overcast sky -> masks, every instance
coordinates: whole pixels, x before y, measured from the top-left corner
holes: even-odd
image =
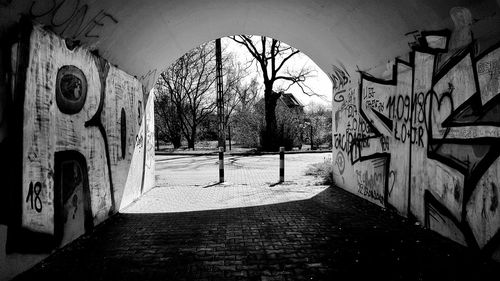
[[[299,53],[291,58],[286,64],[291,68],[295,68],[299,69],[305,65],[314,70],[315,77],[307,78],[306,83],[314,92],[323,96],[323,99],[316,97],[310,97],[302,93],[300,87],[293,85],[287,92],[292,93],[306,106],[312,102],[318,104],[322,104],[327,106],[331,106],[332,90],[332,85],[330,80],[326,74],[307,56],[305,54]],[[235,42],[228,38],[222,38],[221,42],[225,50],[235,53],[237,59],[243,63],[253,59],[245,47]],[[257,75],[257,68],[252,66],[249,70],[250,74],[249,79]],[[259,81],[262,85],[262,79],[260,75],[258,75]],[[279,85],[275,85],[275,89],[278,88]]]

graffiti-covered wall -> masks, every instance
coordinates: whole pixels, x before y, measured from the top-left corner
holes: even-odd
[[[85,233],[154,186],[154,126],[152,98],[144,91],[141,82],[83,48],[69,48],[63,39],[39,26],[31,26],[26,37],[12,46],[13,69],[16,79],[23,79],[18,83],[13,83],[13,95],[21,95],[22,120],[18,138],[21,158],[20,186],[11,186],[15,200],[10,209],[20,209],[18,218],[12,218],[0,237],[4,252],[0,257],[0,268],[23,268],[23,257],[19,253],[26,255],[26,260],[34,260],[29,254],[46,254],[70,242]],[[8,260],[12,254],[16,260]],[[12,217],[17,215],[13,210]]]
[[[421,32],[417,41],[413,43],[407,60],[396,58],[389,77],[376,78],[365,72],[352,73],[341,65],[333,67],[331,77],[334,83],[333,109],[334,177],[338,185],[378,205],[396,210],[402,214],[420,221],[424,226],[469,247],[477,249],[500,261],[500,204],[500,43],[483,50],[472,40],[471,31],[457,27],[454,31]],[[466,22],[468,11],[464,9],[457,12]]]

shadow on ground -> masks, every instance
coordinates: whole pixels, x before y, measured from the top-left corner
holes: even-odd
[[[435,234],[403,221],[401,217],[385,211],[338,188],[329,188],[312,199],[264,206],[195,212],[151,214],[119,214],[97,228],[93,234],[83,237],[56,253],[15,280],[233,280],[486,280],[490,276],[500,276],[500,266],[494,262],[481,260],[467,249]]]

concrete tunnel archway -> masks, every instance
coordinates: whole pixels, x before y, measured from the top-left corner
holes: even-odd
[[[101,157],[88,165],[97,176],[89,179],[92,197],[100,199],[91,202],[94,223],[102,223],[123,199],[133,200],[151,185],[151,155],[147,148],[152,122],[147,122],[152,106],[147,94],[162,70],[185,52],[200,43],[233,34],[263,34],[286,42],[301,50],[330,75],[334,83],[334,156],[335,177],[340,186],[381,206],[394,208],[404,215],[413,217],[426,226],[458,242],[484,251],[495,258],[499,256],[499,152],[492,144],[500,138],[498,112],[497,70],[498,16],[499,7],[497,1],[406,1],[386,0],[334,1],[264,0],[168,1],[149,0],[140,1],[0,0],[0,37],[3,43],[0,64],[0,154],[15,157],[15,166],[2,159],[3,173],[16,175],[9,185],[9,196],[16,201],[35,200],[16,207],[9,202],[0,215],[0,240],[7,250],[0,247],[1,268],[24,268],[43,257],[33,255],[29,245],[23,249],[24,256],[13,258],[9,249],[9,228],[27,229],[26,238],[32,235],[53,236],[55,214],[52,191],[53,153],[67,149],[76,150],[85,157],[91,157],[87,150],[96,151]],[[55,146],[53,142],[64,134],[52,128],[39,132],[25,124],[41,104],[27,93],[39,93],[49,104],[55,94],[54,87],[58,70],[66,64],[76,65],[88,79],[87,103],[74,115],[61,114],[53,106],[43,107],[52,120],[75,122],[83,133],[70,132],[82,140]],[[15,28],[22,14],[44,25],[45,29],[36,27],[20,39]],[[453,91],[452,114],[424,109],[430,100],[446,101]],[[410,151],[416,161],[399,163],[390,151]],[[410,119],[417,107],[435,114],[424,122],[416,115]],[[50,54],[43,56],[19,56],[20,52],[34,55],[35,46],[45,48]],[[42,63],[53,64],[44,76],[36,71]],[[83,47],[69,50],[60,38],[71,38],[71,43]],[[36,167],[26,173],[21,167],[27,163],[36,163]],[[41,140],[29,139],[38,134],[51,136]],[[434,147],[431,143],[438,139],[447,145]],[[40,82],[45,82],[45,91],[37,92]],[[415,176],[420,173],[436,180],[432,181]],[[475,158],[474,168],[463,161]],[[440,214],[441,220],[436,222],[430,214]],[[348,132],[355,119],[356,133]],[[37,204],[37,191],[41,194],[41,207]],[[14,240],[12,252],[20,252]],[[409,133],[402,134],[403,122]],[[487,80],[483,73],[495,74]],[[455,128],[466,128],[468,135]],[[115,108],[118,116],[110,117]],[[467,119],[473,112],[476,119]],[[410,141],[401,141],[405,134]],[[358,75],[357,70],[367,71]]]
[[[181,2],[148,0],[144,1],[64,1],[4,1],[2,12],[2,26],[12,25],[22,14],[31,14],[36,20],[52,27],[55,32],[66,38],[74,37],[90,50],[96,50],[111,63],[149,85],[154,79],[152,74],[167,66],[192,47],[213,39],[236,34],[262,34],[284,41],[301,50],[327,72],[336,64],[340,62],[347,66],[357,66],[362,70],[370,69],[407,52],[409,39],[404,34],[417,30],[433,30],[452,26],[449,16],[449,9],[455,6],[467,5],[467,1],[447,1],[436,4],[432,1],[357,1],[352,3],[347,1],[226,1],[222,0],[206,2],[193,0]],[[483,15],[492,7],[496,8],[494,1],[482,1],[471,7]]]

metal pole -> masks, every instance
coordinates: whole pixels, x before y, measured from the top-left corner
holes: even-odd
[[[221,38],[215,40],[216,46],[216,78],[217,100],[217,107],[218,123],[219,121],[218,128],[218,146],[225,148],[225,130],[224,121],[225,117],[224,110],[223,84],[222,69],[222,65],[221,42]]]
[[[224,155],[224,149],[223,147],[219,147],[219,183],[223,183],[224,181],[224,158],[223,153]]]
[[[279,178],[280,176],[279,183],[284,182],[284,173],[285,175],[284,166],[284,153],[285,149],[284,147],[280,147],[280,153],[279,151],[280,161],[280,167]]]

